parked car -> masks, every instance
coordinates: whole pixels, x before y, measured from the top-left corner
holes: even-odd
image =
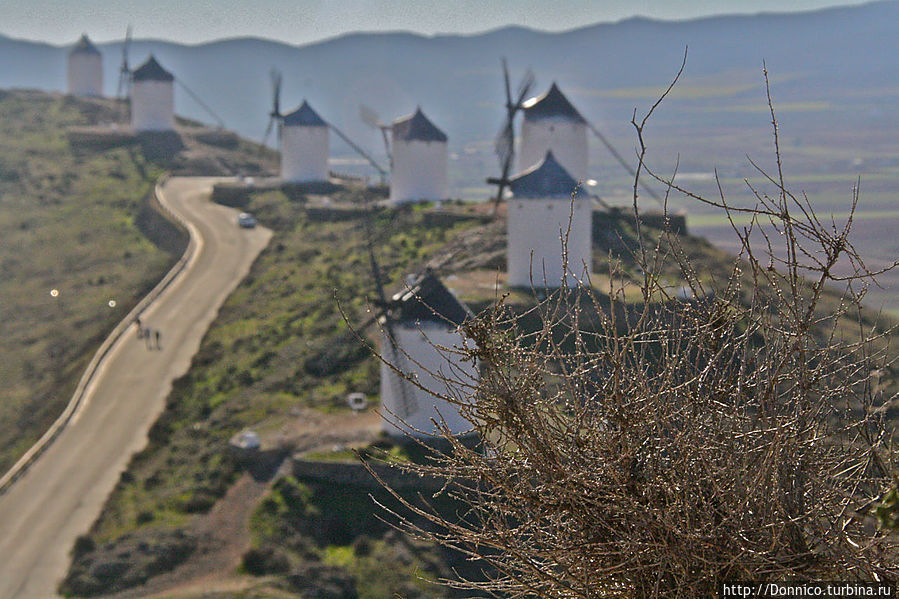
[[[256,219],[249,213],[245,212],[241,212],[238,217],[238,225],[243,228],[254,228],[257,223]]]

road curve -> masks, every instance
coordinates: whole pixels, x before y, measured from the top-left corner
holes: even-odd
[[[207,201],[214,178],[172,178],[162,187],[162,202],[189,225],[196,249],[184,269],[141,316],[144,325],[161,331],[161,351],[148,350],[132,330],[123,335],[105,356],[75,415],[49,448],[0,499],[0,597],[7,599],[43,599],[56,596],[56,587],[69,565],[69,552],[76,537],[88,530],[133,453],[145,446],[148,429],[163,408],[173,380],[186,372],[203,336],[225,299],[248,272],[252,262],[271,238],[271,232],[263,228],[247,230],[236,227],[236,211]]]

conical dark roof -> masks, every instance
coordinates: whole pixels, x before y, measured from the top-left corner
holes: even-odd
[[[509,187],[516,198],[535,198],[570,197],[577,187],[578,183],[555,158],[552,151],[548,151],[542,162],[511,178]]]
[[[423,113],[419,106],[414,114],[404,117],[398,119],[393,123],[392,130],[393,139],[409,141],[413,140],[424,141],[433,141],[446,142],[448,138],[445,133],[435,126]]]
[[[456,298],[431,271],[427,270],[424,274],[418,275],[406,284],[406,289],[393,296],[392,308],[391,312],[394,319],[402,323],[429,322],[434,322],[448,326],[452,325],[459,326],[472,315],[469,309]]]
[[[163,68],[151,54],[147,61],[133,72],[133,81],[174,81],[174,76]]]
[[[559,89],[556,83],[553,82],[548,92],[541,96],[530,99],[523,104],[525,116],[526,120],[537,120],[552,117],[563,117],[581,123],[587,123],[583,117]]]
[[[71,49],[69,53],[70,55],[79,54],[89,54],[100,55],[100,51],[96,47],[89,39],[86,34],[83,34],[76,44]]]
[[[305,99],[299,108],[284,116],[283,123],[286,126],[300,126],[323,127],[328,125],[311,107]]]

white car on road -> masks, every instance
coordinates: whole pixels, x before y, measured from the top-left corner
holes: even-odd
[[[256,220],[251,213],[243,212],[238,215],[238,225],[243,228],[254,228],[258,222]]]

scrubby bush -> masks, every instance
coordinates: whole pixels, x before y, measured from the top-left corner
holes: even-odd
[[[454,391],[439,396],[457,406],[479,434],[482,446],[471,449],[444,430],[450,451],[432,451],[432,461],[403,464],[404,470],[448,479],[447,492],[468,506],[450,517],[394,495],[411,513],[429,520],[436,530],[405,518],[398,522],[412,534],[462,551],[497,573],[487,580],[472,578],[449,581],[452,586],[513,596],[566,597],[711,597],[726,580],[890,580],[899,575],[897,539],[875,528],[870,508],[891,482],[886,456],[883,387],[871,384],[872,374],[887,371],[891,363],[884,326],[861,307],[864,285],[873,276],[850,243],[851,216],[843,226],[817,218],[809,198],[789,191],[782,172],[776,120],[772,110],[777,171],[768,177],[771,192],[755,191],[755,207],[733,207],[723,198],[708,201],[659,176],[671,193],[682,193],[725,210],[743,249],[728,277],[717,281],[697,271],[673,234],[650,237],[639,227],[638,182],[646,169],[643,133],[647,120],[634,121],[641,149],[634,182],[638,290],[612,261],[607,295],[588,287],[556,290],[534,312],[542,326],[525,329],[501,302],[463,326],[469,344],[459,352],[482,366],[480,382],[449,381]],[[673,263],[688,294],[676,293],[666,279]]]

